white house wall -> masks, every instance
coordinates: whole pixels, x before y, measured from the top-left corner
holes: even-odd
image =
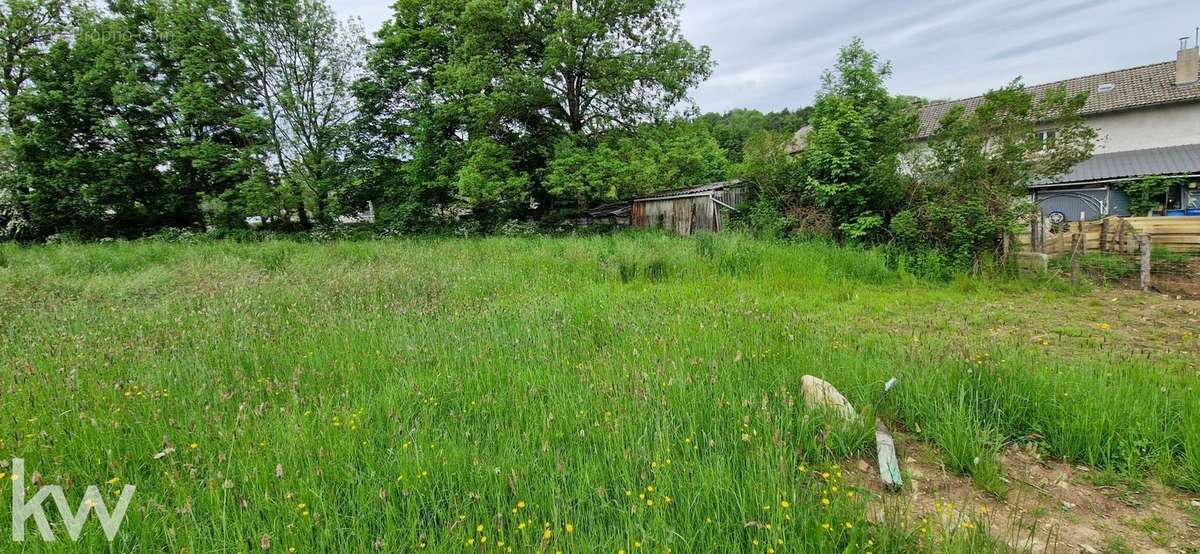
[[[1179,104],[1154,108],[1149,108],[1095,115],[1087,118],[1087,123],[1099,132],[1096,154],[1196,144],[1200,144],[1200,102],[1186,104]]]

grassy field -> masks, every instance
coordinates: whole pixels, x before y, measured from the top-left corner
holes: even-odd
[[[873,456],[873,435],[867,426],[845,426],[805,409],[797,395],[802,374],[827,378],[870,416],[884,381],[896,375],[902,383],[877,409],[890,425],[938,446],[948,468],[972,475],[981,488],[1004,495],[996,453],[1007,442],[1036,442],[1044,453],[1126,481],[1160,477],[1179,489],[1200,490],[1200,396],[1195,389],[1200,341],[1170,303],[1150,297],[1074,293],[1048,282],[959,281],[929,285],[887,269],[879,255],[818,244],[767,244],[736,236],[691,240],[652,235],[614,237],[302,243],[133,243],[0,249],[0,357],[6,370],[0,396],[0,459],[23,458],[42,484],[63,484],[73,505],[91,483],[111,494],[128,482],[138,489],[117,541],[109,547],[93,518],[80,541],[43,544],[29,523],[27,550],[140,552],[495,551],[534,552],[838,552],[981,551],[997,546],[980,525],[937,530],[868,515],[869,494],[843,479],[842,469]],[[0,536],[8,534],[8,501],[0,501]]]

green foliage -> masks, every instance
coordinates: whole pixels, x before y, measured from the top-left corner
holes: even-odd
[[[1019,218],[1034,209],[1024,200],[1029,185],[1038,180],[1054,177],[1091,156],[1096,134],[1077,113],[1087,99],[1087,94],[1069,95],[1063,90],[1051,90],[1038,99],[1015,80],[1007,87],[987,93],[981,105],[969,114],[959,106],[949,111],[929,141],[930,152],[914,160],[918,181],[907,191],[904,209],[892,219],[889,228],[897,244],[910,251],[935,250],[942,252],[948,265],[955,271],[976,270],[984,257],[994,255]],[[1048,140],[1042,141],[1035,132],[1041,126],[1052,126],[1054,131]]]
[[[808,124],[812,108],[806,107],[794,111],[787,109],[777,112],[764,113],[750,109],[735,109],[722,114],[714,113],[706,113],[698,118],[698,122],[707,127],[724,152],[727,159],[735,165],[742,162],[746,146],[755,136],[765,133],[771,133],[790,138],[794,133]]]
[[[30,73],[30,84],[14,100],[15,109],[30,115],[13,135],[13,174],[6,182],[6,192],[24,224],[15,238],[40,239],[64,233],[86,239],[144,234],[163,227],[197,227],[203,224],[202,197],[218,196],[244,182],[262,164],[257,156],[262,122],[244,100],[245,69],[235,43],[223,23],[231,8],[226,0],[179,2],[141,0],[114,4],[110,13],[77,12],[73,36],[56,41]]]
[[[969,401],[965,390],[960,392],[957,399],[944,401],[937,409],[934,419],[928,430],[929,436],[943,449],[945,465],[949,470],[965,475],[970,475],[981,488],[1001,498],[1007,488],[1002,479],[1004,474],[998,461],[1003,438],[1001,434],[987,423],[989,419],[978,413],[980,407]]]
[[[402,0],[394,5],[394,17],[382,27],[368,57],[368,75],[355,85],[363,116],[359,131],[365,142],[361,188],[374,194],[383,215],[411,228],[436,225],[437,220],[467,210],[486,227],[512,218],[526,219],[613,196],[600,178],[616,176],[618,190],[629,187],[630,175],[646,174],[646,160],[635,160],[632,169],[618,168],[614,161],[628,155],[637,142],[622,144],[620,134],[666,117],[711,70],[708,49],[693,47],[680,33],[678,19],[681,3],[675,0],[604,1],[526,3],[489,0],[479,2]],[[680,164],[692,163],[673,153],[677,146],[664,143],[664,156]],[[698,173],[694,168],[681,168],[681,176]]]
[[[0,127],[5,133],[21,129],[28,115],[15,102],[18,95],[28,86],[34,70],[45,63],[44,51],[52,44],[65,36],[70,28],[71,11],[82,10],[85,6],[72,0],[6,0],[0,3],[0,76]]]
[[[1118,183],[1117,187],[1128,196],[1130,204],[1130,212],[1135,216],[1144,216],[1154,211],[1161,210],[1165,204],[1166,197],[1172,187],[1183,183],[1183,179],[1167,177],[1156,176]]]
[[[723,152],[704,127],[693,123],[678,121],[665,124],[641,126],[632,133],[618,131],[606,134],[595,141],[565,138],[560,141],[549,164],[545,184],[552,196],[563,203],[574,202],[581,207],[620,200],[660,190],[695,186],[724,180],[728,177],[729,169]]]
[[[241,39],[240,51],[247,64],[248,100],[261,107],[266,123],[264,131],[271,138],[266,149],[278,173],[264,173],[251,191],[236,190],[256,196],[244,203],[261,207],[264,194],[273,194],[272,209],[286,222],[294,216],[306,228],[314,222],[328,225],[336,215],[351,215],[366,207],[364,199],[355,195],[348,158],[353,136],[352,120],[357,113],[350,88],[361,67],[365,36],[358,22],[339,23],[331,6],[324,0],[237,0],[237,16],[228,18]],[[243,215],[262,216],[256,210]]]
[[[792,199],[797,197],[803,174],[803,164],[784,150],[784,145],[790,137],[784,134],[769,132],[760,132],[749,139],[744,148],[743,162],[737,168],[737,174],[750,188],[751,196],[771,202],[782,208]]]
[[[876,54],[866,49],[859,38],[841,50],[835,67],[825,74],[823,87],[812,110],[812,130],[806,137],[806,146],[802,155],[804,175],[802,200],[827,211],[833,223],[848,238],[859,240],[878,238],[883,225],[900,203],[905,180],[900,170],[900,156],[907,148],[908,140],[917,130],[916,112],[908,102],[889,95],[884,82],[891,74],[890,64],[881,62]]]

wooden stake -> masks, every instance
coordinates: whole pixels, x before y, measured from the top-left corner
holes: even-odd
[[[1136,239],[1140,252],[1141,270],[1140,283],[1142,292],[1146,292],[1150,291],[1151,279],[1151,239],[1150,235],[1137,235]]]
[[[1079,248],[1079,244],[1081,241],[1081,235],[1077,233],[1073,235],[1071,258],[1071,279],[1074,286],[1078,288],[1080,284],[1079,265],[1078,256]]]
[[[1109,223],[1110,222],[1109,218],[1106,218],[1101,221],[1100,248],[1100,252],[1106,252],[1108,243]]]

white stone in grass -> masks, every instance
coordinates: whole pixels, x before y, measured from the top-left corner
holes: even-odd
[[[813,376],[805,375],[801,381],[802,386],[801,391],[805,404],[810,409],[827,409],[832,411],[848,422],[857,422],[859,417],[847,399],[831,384]]]

